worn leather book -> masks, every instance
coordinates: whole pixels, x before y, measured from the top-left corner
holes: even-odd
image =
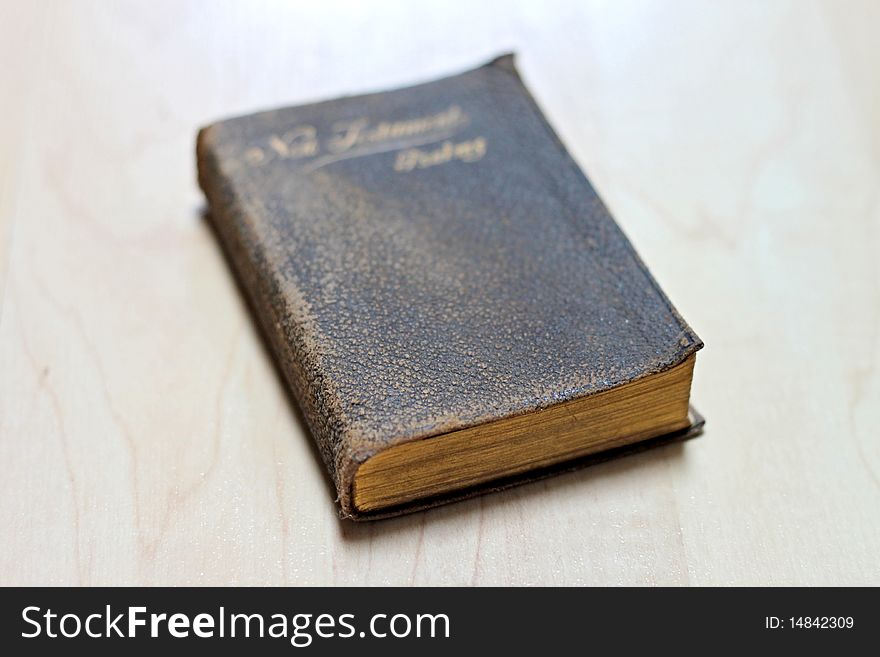
[[[297,400],[337,490],[341,516],[357,519],[382,517],[458,499],[698,432],[703,421],[688,408],[695,354],[703,344],[670,303],[543,116],[507,55],[466,73],[402,89],[259,113],[216,123],[199,131],[197,149],[199,180],[210,204],[209,216]]]

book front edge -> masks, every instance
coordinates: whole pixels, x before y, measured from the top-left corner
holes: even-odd
[[[352,507],[349,513],[340,512],[342,519],[358,521],[380,520],[420,511],[537,481],[545,479],[559,474],[572,472],[620,457],[632,455],[654,448],[677,443],[702,435],[706,419],[690,404],[687,412],[690,425],[676,431],[649,439],[588,455],[564,462],[491,481],[472,487],[428,498],[420,499],[401,505],[364,513]]]

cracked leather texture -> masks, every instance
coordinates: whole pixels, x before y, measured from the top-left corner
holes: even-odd
[[[463,74],[403,89],[260,113],[219,122],[200,131],[197,148],[199,179],[211,206],[210,216],[298,402],[337,489],[341,516],[361,518],[351,501],[351,482],[358,464],[389,446],[540,409],[609,389],[677,365],[703,345],[669,302],[528,94],[509,54]],[[327,144],[343,147],[355,121],[373,131],[363,145],[334,154]],[[410,169],[399,167],[402,152],[414,149],[438,159]],[[398,513],[470,494],[462,492],[379,514]],[[479,160],[457,147],[482,143]]]

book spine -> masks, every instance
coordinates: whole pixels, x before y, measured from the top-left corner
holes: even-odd
[[[199,131],[197,142],[198,181],[209,202],[208,220],[216,234],[266,338],[335,484],[340,513],[344,518],[355,515],[351,503],[351,481],[357,464],[347,449],[346,432],[339,414],[332,412],[335,406],[331,386],[323,375],[318,351],[314,345],[314,334],[306,317],[290,308],[290,284],[279,282],[279,269],[266,249],[265,235],[256,230],[260,220],[256,210],[249,209],[241,190],[232,185],[223,171],[213,143],[212,130],[210,126]]]

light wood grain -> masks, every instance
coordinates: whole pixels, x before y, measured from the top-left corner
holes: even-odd
[[[0,11],[0,584],[880,584],[880,91],[880,5],[874,2],[432,3],[338,3],[1,2]],[[524,78],[667,292],[707,344],[696,369],[693,401],[709,420],[705,438],[499,494],[392,521],[357,526],[336,519],[327,482],[201,213],[203,202],[194,180],[193,142],[197,126],[226,115],[409,83],[463,69],[508,49],[518,50]]]

